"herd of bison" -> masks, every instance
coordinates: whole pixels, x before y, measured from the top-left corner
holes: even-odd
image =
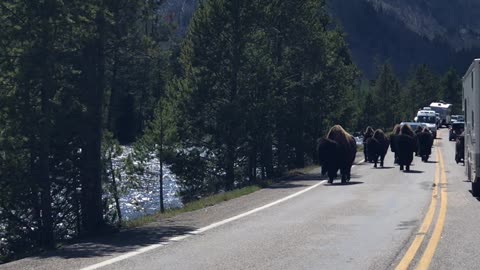
[[[395,163],[399,165],[401,171],[409,172],[411,164],[415,156],[420,156],[423,162],[427,162],[430,155],[434,140],[432,132],[427,128],[420,127],[414,131],[408,124],[402,126],[398,125],[394,127],[393,131],[388,137],[381,129],[373,130],[370,126],[365,130],[363,142],[364,148],[365,161],[373,163],[376,169],[378,162],[382,168],[384,165],[384,159],[388,151],[389,146],[395,157]],[[353,136],[348,133],[339,125],[336,125],[331,128],[326,137],[318,140],[317,149],[319,163],[322,167],[322,175],[328,175],[328,183],[332,183],[337,176],[337,172],[340,170],[342,183],[346,183],[350,181],[351,169],[355,159],[357,150],[356,142]]]

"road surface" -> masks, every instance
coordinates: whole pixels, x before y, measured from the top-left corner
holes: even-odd
[[[465,182],[464,167],[454,163],[454,142],[448,142],[448,131],[444,129],[438,132],[441,138],[437,140],[429,163],[423,163],[416,157],[410,174],[402,172],[393,164],[391,152],[387,155],[384,169],[374,169],[371,164],[361,163],[353,168],[352,182],[348,185],[328,185],[318,174],[319,168],[312,173],[258,192],[202,210],[186,214],[139,229],[68,246],[58,251],[0,266],[0,269],[80,269],[84,270],[101,269],[304,269],[480,269],[480,262],[477,258],[480,248],[480,202],[470,194],[470,183]]]

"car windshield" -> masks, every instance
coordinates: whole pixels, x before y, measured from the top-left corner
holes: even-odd
[[[436,117],[434,116],[418,116],[417,118],[417,122],[430,123],[436,123]]]

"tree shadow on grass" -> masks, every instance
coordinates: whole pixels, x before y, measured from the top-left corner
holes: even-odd
[[[173,225],[157,225],[153,224],[140,228],[130,229],[95,238],[83,239],[79,240],[74,243],[65,246],[57,250],[45,252],[35,257],[44,258],[58,257],[67,259],[74,258],[81,258],[102,257],[109,256],[113,254],[124,253],[133,251],[139,248],[168,241],[172,237],[189,234],[197,229],[193,227]]]

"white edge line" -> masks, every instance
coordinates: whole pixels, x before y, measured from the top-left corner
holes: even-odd
[[[327,180],[324,180],[316,184],[291,195],[288,196],[273,202],[238,215],[209,225],[191,232],[186,233],[188,234],[173,237],[168,239],[163,242],[151,245],[137,249],[99,263],[86,267],[79,269],[82,270],[93,270],[98,269],[117,262],[130,258],[141,254],[167,245],[168,243],[181,241],[193,235],[197,235],[207,231],[226,224],[258,212],[276,205],[291,199],[309,191],[327,182]]]

